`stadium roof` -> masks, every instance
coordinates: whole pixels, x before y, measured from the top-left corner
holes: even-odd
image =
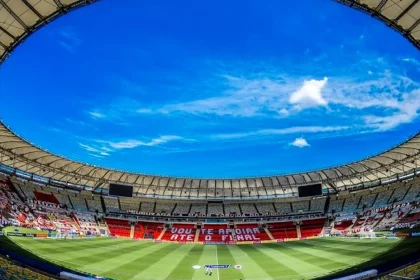
[[[407,172],[416,168],[420,165],[420,133],[400,145],[392,149],[375,156],[353,163],[321,170],[288,175],[259,178],[229,179],[194,179],[167,177],[130,173],[98,167],[73,161],[50,153],[37,147],[13,133],[10,129],[0,122],[0,163],[5,166],[17,169],[46,178],[67,183],[95,188],[106,188],[110,182],[136,185],[135,192],[139,195],[147,195],[182,196],[194,198],[219,197],[224,197],[283,196],[288,196],[296,192],[296,186],[322,182],[327,188],[338,189],[379,180]],[[95,2],[97,0],[0,0],[0,65],[18,45],[39,28],[47,24],[56,18],[76,8]],[[399,32],[420,49],[420,0],[335,0],[345,5],[365,12],[378,19]]]

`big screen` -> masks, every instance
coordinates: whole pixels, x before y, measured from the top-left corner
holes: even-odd
[[[110,184],[109,187],[109,195],[115,196],[132,197],[133,195],[133,187],[128,185],[112,184]]]
[[[322,195],[322,185],[320,184],[312,184],[314,185],[310,185],[300,186],[298,187],[298,191],[299,197],[305,197],[318,196]]]

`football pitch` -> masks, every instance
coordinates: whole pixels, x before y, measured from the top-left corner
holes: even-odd
[[[35,239],[20,237],[12,237],[13,241],[25,249],[43,258],[62,266],[104,277],[123,280],[134,279],[219,279],[312,279],[345,270],[356,272],[355,266],[361,270],[367,261],[380,263],[420,249],[420,242],[409,242],[404,245],[401,241],[384,239],[370,240],[347,239],[335,238],[306,240],[273,244],[245,245],[216,245],[157,243],[151,242],[104,238],[69,240]],[[211,276],[205,275],[205,265],[229,265],[229,268],[214,269]]]

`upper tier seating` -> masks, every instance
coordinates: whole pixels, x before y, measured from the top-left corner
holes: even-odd
[[[285,202],[283,203],[274,203],[274,205],[277,211],[276,212],[280,214],[288,214],[292,212],[291,209],[291,204],[289,202]]]
[[[295,213],[307,213],[309,210],[309,201],[307,200],[303,201],[300,201],[292,202],[292,206],[294,214]]]
[[[235,215],[240,215],[241,213],[240,209],[238,204],[225,204],[224,207],[225,214],[228,215],[232,214]]]
[[[244,204],[240,204],[241,210],[242,208],[242,213],[246,215],[254,215],[258,213],[257,210],[254,204],[250,203],[242,203]],[[274,213],[274,210],[271,205],[271,209]],[[260,212],[262,214],[266,212]],[[258,211],[261,211],[260,208]]]
[[[61,203],[59,204],[65,205],[68,209],[72,209],[73,208],[70,202],[69,196],[66,194],[55,194],[55,196],[58,200]]]
[[[275,239],[283,239],[296,238],[298,237],[297,233],[296,226],[293,221],[289,221],[287,222],[267,223],[267,227]]]
[[[174,209],[175,205],[174,203],[157,202],[156,204],[155,213],[171,214]]]
[[[416,182],[417,183],[413,184],[409,190],[404,198],[403,202],[411,202],[417,200],[419,200],[420,194],[420,183]]]
[[[208,213],[206,214],[211,215],[218,215],[223,214],[223,211],[222,204],[208,204]]]
[[[375,202],[373,206],[375,208],[379,208],[384,206],[388,204],[388,200],[389,200],[393,192],[392,190],[387,190],[389,191],[379,192],[378,194]]]
[[[332,212],[334,212],[333,211],[337,213],[342,211],[343,209],[343,207],[344,199],[339,199],[335,197],[331,197],[330,199],[329,210],[327,211]]]
[[[310,211],[313,212],[324,212],[324,211],[326,200],[325,198],[320,198],[322,199],[315,199],[310,201]]]
[[[117,198],[105,197],[104,196],[104,200],[107,214],[108,213],[113,212],[120,212],[119,203]]]
[[[397,183],[396,186],[393,186],[394,191],[389,200],[389,203],[393,203],[402,201],[411,185],[410,184],[402,183]]]
[[[269,202],[271,203],[256,203],[255,205],[259,212],[259,213],[263,214],[270,213],[276,213],[275,209],[274,208],[273,203]],[[243,209],[242,209],[243,211],[245,210]]]
[[[367,208],[367,209],[372,207],[375,201],[375,199],[377,195],[376,193],[372,193],[374,194],[369,194],[361,196],[361,198],[358,206],[357,209],[362,209]]]
[[[191,204],[179,203],[178,203],[175,208],[173,212],[176,215],[186,215],[190,212],[189,211]]]
[[[86,212],[88,211],[85,199],[82,197],[70,196],[70,199],[73,206],[76,211],[81,212]]]
[[[360,196],[356,196],[354,197],[349,197],[345,199],[344,204],[342,211],[345,212],[356,212],[356,209],[358,205],[361,198]]]
[[[123,211],[133,211],[138,212],[140,207],[140,200],[136,198],[128,198],[120,197],[119,200],[122,212]],[[115,208],[115,207],[115,205],[111,206],[110,204],[111,208]],[[115,209],[114,210],[113,212],[115,212]],[[109,203],[112,204],[112,202]]]
[[[92,199],[86,199],[88,205],[89,211],[98,211],[100,213],[104,212],[103,211],[102,206],[102,202],[100,200],[100,196],[95,195],[95,196],[92,197]]]
[[[206,205],[201,203],[199,204],[195,204],[197,203],[193,204],[192,204],[191,208],[190,215],[198,214],[199,215],[205,215],[206,213]]]
[[[305,220],[301,223],[300,227],[301,231],[301,237],[303,238],[319,236],[321,233],[325,224],[326,220],[327,219],[323,218],[321,219]]]
[[[142,203],[141,201],[140,212],[150,213],[154,213],[154,211],[155,203],[153,202],[149,202],[143,201]]]

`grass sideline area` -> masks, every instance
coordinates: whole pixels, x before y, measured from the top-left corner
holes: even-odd
[[[9,238],[22,248],[59,265],[72,269],[114,279],[168,279],[177,280],[214,278],[218,280],[261,279],[313,279],[342,271],[355,272],[359,269],[364,269],[420,250],[420,243],[418,239],[405,239],[401,241],[384,239],[368,240],[335,238],[306,240],[273,244],[245,245],[212,245],[161,243],[105,238],[66,240],[55,240],[47,239],[43,240],[21,237]],[[214,269],[211,277],[205,275],[203,266],[207,264],[227,264],[233,267],[225,269]],[[240,265],[242,269],[234,269],[234,265]],[[193,266],[201,266],[195,270]]]

